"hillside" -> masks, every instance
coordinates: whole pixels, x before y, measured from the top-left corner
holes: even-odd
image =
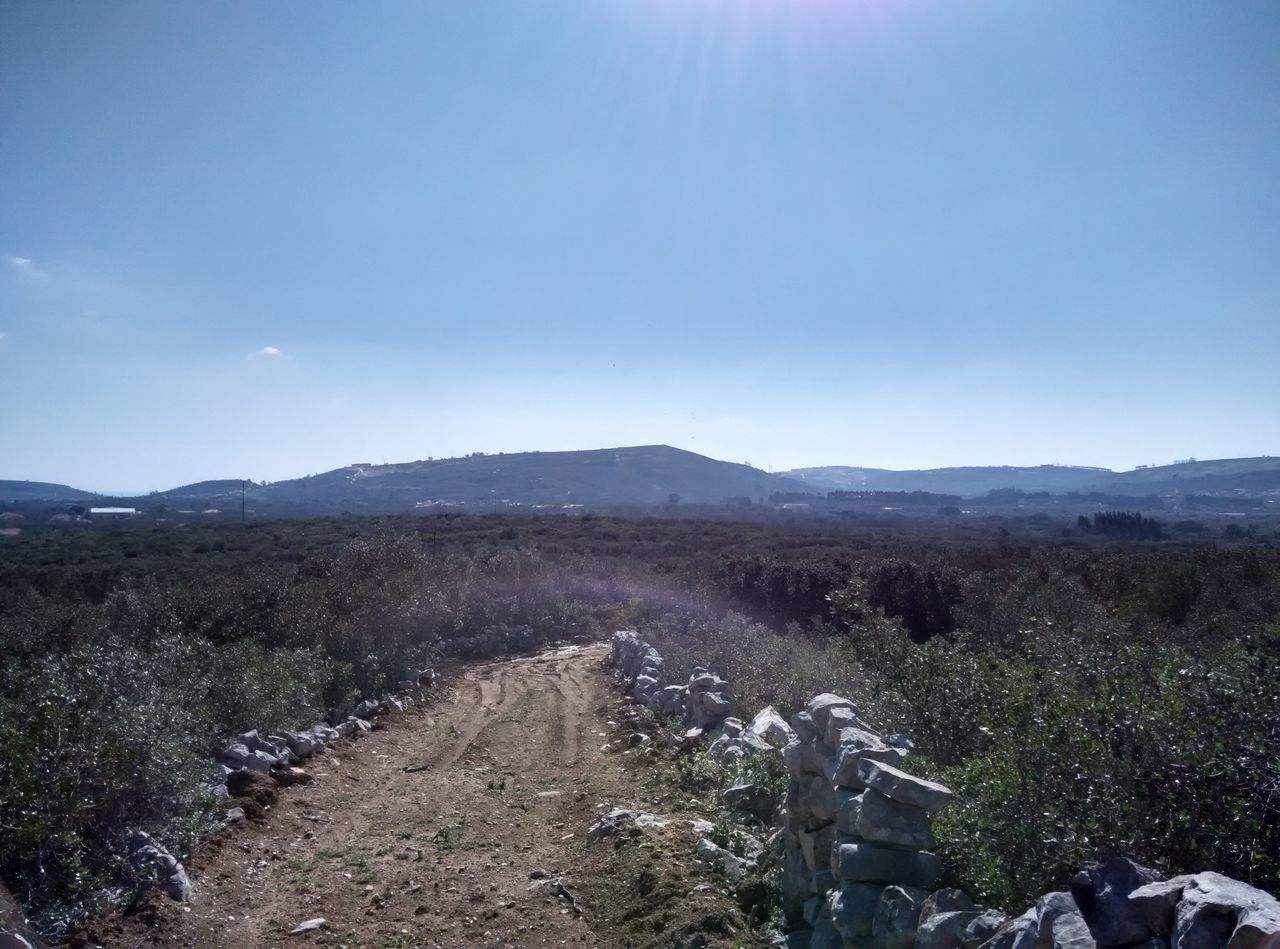
[[[850,490],[855,491],[923,491],[972,497],[1003,489],[1016,489],[1026,492],[1049,492],[1054,494],[1098,492],[1139,495],[1177,491],[1184,492],[1263,491],[1280,489],[1280,458],[1266,456],[1250,458],[1195,461],[1117,472],[1102,468],[1050,465],[1030,467],[984,466],[898,471],[882,469],[836,466],[796,469],[781,474],[805,482],[812,491]]]
[[[26,503],[48,501],[87,501],[95,499],[98,495],[61,484],[13,480],[0,480],[0,502],[22,502]]]
[[[234,496],[238,500],[243,486],[249,483],[241,479],[219,479],[202,481],[159,492],[156,496],[173,500],[196,499],[211,499]]]
[[[291,504],[352,504],[381,509],[406,509],[432,502],[509,502],[544,505],[650,505],[666,503],[674,493],[683,502],[718,503],[730,497],[763,498],[775,491],[805,490],[803,484],[744,465],[720,461],[668,446],[646,446],[600,450],[486,455],[385,465],[348,467],[305,478],[279,482],[252,491],[253,498]]]
[[[967,496],[983,495],[992,490],[1013,488],[1028,492],[1047,491],[1053,493],[1087,490],[1114,474],[1106,469],[1069,466],[1046,465],[1034,467],[982,466],[897,471],[893,470],[836,466],[798,469],[781,474],[804,481],[814,490],[891,491],[919,491]]]
[[[1183,462],[1178,464],[1141,468],[1117,474],[1100,489],[1125,494],[1163,493],[1177,490],[1185,493],[1233,491],[1261,492],[1280,489],[1280,457],[1264,456],[1260,457]]]

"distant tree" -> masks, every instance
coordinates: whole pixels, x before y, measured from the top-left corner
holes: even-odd
[[[1091,518],[1082,515],[1076,523],[1083,531],[1117,538],[1133,540],[1157,540],[1163,538],[1164,534],[1160,522],[1136,512],[1100,512]]]
[[[673,506],[678,505],[681,499],[677,493],[673,492],[668,495],[667,501],[668,505]]]

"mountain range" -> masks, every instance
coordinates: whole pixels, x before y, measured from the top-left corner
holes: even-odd
[[[770,495],[825,494],[830,491],[916,491],[973,497],[1004,489],[1056,494],[1100,492],[1113,495],[1246,492],[1252,494],[1280,490],[1280,458],[1264,457],[1187,462],[1118,472],[1102,468],[1055,465],[1032,467],[958,467],[907,471],[843,466],[804,468],[772,474],[746,465],[716,460],[688,451],[660,445],[579,451],[473,454],[466,457],[392,464],[355,464],[318,474],[266,484],[232,479],[203,481],[135,498],[114,498],[110,500],[197,506],[239,503],[243,486],[245,502],[264,507],[397,511],[454,505],[512,504],[558,508],[571,504],[589,507],[653,506],[673,503],[721,503],[730,499],[766,500]],[[0,502],[19,503],[105,501],[104,495],[59,484],[0,480]]]
[[[1280,488],[1280,457],[1260,457],[1198,461],[1192,460],[1161,466],[1146,466],[1122,472],[1101,468],[1064,465],[959,467],[903,471],[839,466],[795,469],[782,474],[805,483],[811,491],[918,491],[974,497],[996,490],[1015,489],[1029,493],[1044,492],[1055,494],[1099,492],[1122,495],[1142,495],[1194,491],[1209,492],[1238,490],[1263,491]]]

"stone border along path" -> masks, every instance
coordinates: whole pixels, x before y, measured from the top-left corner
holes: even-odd
[[[1213,872],[1165,878],[1122,857],[1077,873],[1067,891],[1046,894],[1018,918],[978,906],[960,889],[931,889],[941,872],[930,817],[953,798],[950,789],[899,770],[912,744],[905,736],[879,736],[860,718],[854,702],[829,692],[813,697],[788,725],[769,706],[747,726],[732,716],[728,682],[697,668],[684,685],[666,684],[662,655],[632,631],[618,631],[612,639],[611,658],[635,701],[659,712],[683,717],[689,740],[712,736],[706,755],[729,765],[755,754],[782,754],[789,780],[785,798],[771,815],[755,814],[779,829],[755,853],[727,853],[708,839],[698,841],[697,852],[735,881],[751,870],[778,867],[783,911],[793,928],[777,945],[801,949],[1108,949],[1280,949],[1280,901],[1264,891]],[[750,811],[756,802],[752,788],[740,780],[724,792],[727,806]]]
[[[280,735],[260,736],[256,729],[241,734],[227,746],[217,760],[223,780],[208,787],[216,799],[246,798],[243,802],[227,809],[221,827],[245,819],[247,807],[253,807],[254,774],[271,776],[282,786],[309,782],[312,777],[296,765],[325,750],[327,745],[341,738],[357,738],[373,730],[372,720],[387,713],[413,708],[435,681],[435,671],[429,668],[411,673],[411,678],[399,681],[396,694],[390,693],[377,700],[362,700],[355,705],[351,713],[335,723],[320,722],[307,731],[285,731]],[[159,889],[177,901],[184,902],[191,897],[191,885],[183,864],[146,832],[138,830],[129,836],[129,859],[135,869],[154,878]],[[0,931],[0,949],[6,934]]]
[[[285,731],[279,735],[260,736],[256,729],[241,734],[229,744],[216,761],[223,778],[209,785],[209,790],[217,800],[244,799],[225,810],[224,819],[209,830],[211,834],[246,818],[246,808],[260,811],[253,799],[260,785],[252,779],[254,774],[272,777],[280,787],[309,782],[312,778],[296,765],[326,750],[326,746],[340,738],[357,738],[372,731],[372,720],[387,713],[413,708],[435,682],[436,672],[429,668],[411,672],[409,678],[399,681],[396,691],[376,700],[362,700],[355,705],[350,714],[332,713],[333,725],[323,721],[304,731]],[[126,841],[128,861],[137,873],[155,880],[155,887],[180,903],[188,901],[193,890],[184,865],[146,831],[132,830]],[[24,949],[34,938],[15,900],[5,892],[0,892],[0,949]]]

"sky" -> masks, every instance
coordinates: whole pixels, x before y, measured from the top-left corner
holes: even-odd
[[[1184,459],[1280,453],[1280,5],[1268,0],[1072,0],[504,0],[500,2],[118,2],[9,0],[0,5],[0,475],[109,491],[161,489],[209,477],[278,480],[359,462],[663,443],[772,470],[828,464],[910,468],[971,464],[1068,463],[1122,468]]]

